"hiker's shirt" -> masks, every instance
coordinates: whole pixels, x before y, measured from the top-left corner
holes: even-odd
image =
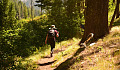
[[[56,41],[55,37],[57,34],[59,37],[59,34],[57,30],[54,30],[55,34],[56,35],[54,37],[50,37],[48,36],[49,43],[51,41]],[[49,34],[49,31],[48,32]]]

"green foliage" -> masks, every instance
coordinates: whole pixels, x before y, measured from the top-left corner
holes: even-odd
[[[12,28],[14,23],[16,22],[16,17],[15,19],[16,14],[15,7],[14,9],[14,4],[12,3],[10,3],[9,8],[8,17],[9,15],[8,20],[8,24],[10,24],[6,27],[11,27]]]
[[[19,24],[19,21],[17,25],[16,22],[17,24],[16,17],[16,12],[17,14],[19,10],[19,8],[17,12],[16,9],[16,8],[13,2],[8,0],[3,0],[1,1],[0,2],[0,10],[1,8],[0,15],[0,23],[1,21],[0,26],[0,69],[5,70],[5,69],[9,69],[9,67],[14,67],[14,60],[15,56],[21,56],[23,57],[28,56],[33,53],[34,50],[35,52],[36,48],[36,46],[35,48],[32,44],[31,46],[32,42],[31,40],[34,38],[27,39],[30,38],[25,36],[30,36],[29,33],[30,35],[29,30],[28,32],[24,24],[21,21]],[[27,33],[28,35],[25,34]],[[25,42],[24,40],[25,38]],[[27,15],[26,16],[27,18]],[[29,40],[31,41],[28,41]]]
[[[31,9],[30,8],[26,9],[28,10],[28,16],[30,19],[31,15]]]
[[[24,18],[26,19],[28,17],[28,13],[27,8],[24,3],[25,8],[24,6]]]
[[[0,25],[0,29],[4,29],[3,28],[6,24],[7,20],[8,10],[9,6],[8,8],[8,0],[3,0],[1,1],[0,2],[0,11],[1,9],[0,14],[0,23],[1,21]]]
[[[108,9],[109,11],[113,11],[115,8],[115,3],[114,5],[113,0],[109,0],[109,5]]]
[[[0,44],[0,48],[2,49],[0,49],[1,63],[1,67],[5,67],[12,66],[14,63],[14,59],[13,61],[14,57],[13,54],[14,56],[15,46],[14,47],[13,43],[15,40],[16,37],[17,39],[17,34],[18,33],[14,34],[13,30],[5,30],[7,31],[3,30],[2,32],[2,36],[0,36],[0,38],[2,42]],[[11,63],[12,63],[12,64],[11,65]]]
[[[32,54],[37,50],[38,52],[39,48],[39,47],[43,46],[45,39],[48,29],[47,24],[46,26],[47,20],[48,19],[45,19],[41,18],[41,20],[35,21],[26,22],[20,21],[15,24],[16,23],[12,23],[15,25],[12,25],[12,28],[6,29],[1,30],[0,41],[1,42],[0,45],[0,52],[1,60],[0,58],[1,64],[1,68],[6,69],[7,66],[8,68],[10,63],[10,67],[14,66],[14,57],[17,56],[26,57]]]
[[[49,10],[48,13],[49,22],[47,23],[51,24],[55,24],[60,32],[60,36],[62,40],[68,39],[71,38],[80,33],[79,30],[80,32],[80,28],[79,27],[81,23],[82,25],[81,20],[82,19],[84,18],[82,13],[79,12],[77,6],[76,5],[77,1],[73,0],[68,0],[63,2],[62,0],[54,0],[54,4],[53,2],[50,12]]]

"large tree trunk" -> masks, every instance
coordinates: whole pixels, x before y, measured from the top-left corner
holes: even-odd
[[[108,0],[86,0],[85,5],[86,3],[85,14],[85,31],[82,39],[80,43],[83,43],[86,39],[89,34],[90,33],[94,33],[93,41],[94,39],[94,41],[98,39],[103,37],[104,36],[109,33],[108,24]]]

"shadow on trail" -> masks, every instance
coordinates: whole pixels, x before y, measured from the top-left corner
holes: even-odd
[[[79,48],[73,56],[74,57],[78,55],[83,51],[86,49],[84,48]]]
[[[49,62],[40,64],[40,63],[37,65],[44,66],[49,65],[55,62],[56,60]]]
[[[69,58],[64,62],[62,63],[55,69],[53,70],[62,70],[62,69],[66,70],[70,67],[68,66],[71,66],[73,63],[74,65],[75,59],[73,58],[78,55],[83,51],[84,51],[85,48],[79,48],[73,56],[73,57]],[[84,57],[79,57],[82,59]]]
[[[49,56],[45,56],[42,58],[52,58]]]
[[[68,70],[70,67],[71,66],[76,62],[78,61],[79,62],[85,59],[84,58],[84,57],[89,56],[95,53],[97,53],[101,50],[97,49],[94,51],[90,53],[88,53],[78,56],[81,52],[85,50],[85,48],[79,48],[73,56],[74,57],[68,58],[65,62],[61,63],[56,69],[53,70]],[[77,56],[77,57],[76,58],[76,56]],[[81,60],[78,60],[79,59]]]

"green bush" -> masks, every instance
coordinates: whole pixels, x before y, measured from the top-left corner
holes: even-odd
[[[48,27],[47,29],[47,25],[43,24],[47,22],[44,21],[44,23],[40,21],[32,21],[28,23],[26,22],[17,22],[16,25],[15,23],[13,28],[0,31],[1,35],[0,36],[0,58],[1,56],[0,61],[1,63],[0,64],[1,70],[3,67],[3,69],[11,65],[12,67],[14,64],[14,56],[17,56],[26,57],[32,54],[37,50],[35,49],[39,49],[40,46],[43,46],[47,31]]]

